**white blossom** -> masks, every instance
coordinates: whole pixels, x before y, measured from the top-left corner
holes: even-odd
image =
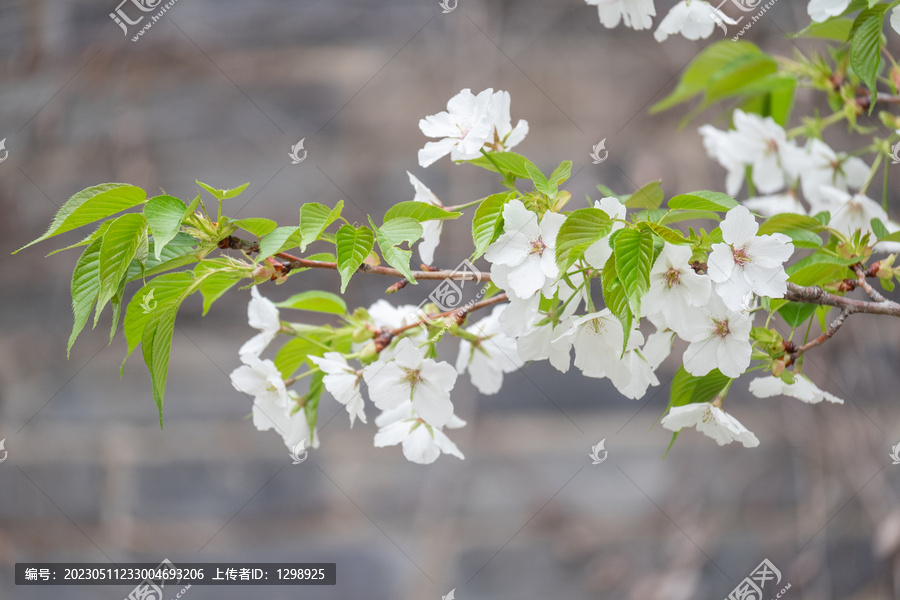
[[[406,400],[411,400],[417,415],[431,425],[441,427],[448,423],[453,413],[453,406],[449,396],[457,378],[457,372],[451,365],[425,357],[424,351],[407,338],[403,338],[395,347],[392,359],[386,362],[380,361],[368,365],[363,371],[363,376],[368,386],[371,399],[378,409],[386,410],[396,407]]]
[[[490,315],[482,319],[465,331],[479,337],[478,343],[461,339],[456,369],[460,375],[468,370],[473,384],[481,393],[490,395],[499,392],[502,385],[504,373],[511,373],[523,366],[524,362],[518,355],[516,340],[502,332],[499,320],[507,306],[497,306]]]
[[[585,250],[584,255],[585,261],[592,267],[596,269],[602,269],[613,253],[612,249],[609,244],[609,237],[616,231],[623,228],[626,224],[620,221],[625,219],[627,214],[627,208],[617,198],[611,197],[606,197],[594,202],[594,208],[602,210],[611,219],[615,220],[612,227],[610,234],[593,243]]]
[[[711,35],[717,23],[726,23],[732,25],[738,23],[724,13],[703,0],[682,0],[672,7],[668,14],[661,21],[654,34],[655,39],[659,42],[665,41],[670,35],[679,34],[690,40],[706,39]]]
[[[624,20],[625,26],[638,30],[649,29],[652,25],[652,19],[656,14],[653,0],[586,0],[587,5],[597,5],[600,22],[607,28],[615,28]]]
[[[565,219],[563,215],[547,211],[538,224],[537,215],[526,208],[520,200],[512,200],[505,205],[503,210],[504,222],[504,233],[485,251],[485,258],[492,263],[492,275],[496,265],[509,267],[504,273],[510,289],[520,298],[527,299],[531,297],[547,283],[555,281],[559,274],[555,258],[556,235]]]
[[[248,355],[241,358],[245,364],[234,370],[230,376],[233,387],[237,390],[258,399],[262,399],[264,403],[282,407],[286,407],[289,403],[286,387],[282,375],[271,360],[262,360],[254,356]]]
[[[749,209],[764,216],[770,217],[779,214],[790,213],[806,215],[806,209],[791,190],[787,192],[766,196],[759,196],[745,200],[741,203]]]
[[[624,347],[624,331],[622,325],[609,309],[603,310],[576,318],[572,323],[570,328],[554,341],[561,344],[569,339],[575,351],[574,365],[581,369],[583,376],[599,378],[608,377],[620,393],[633,399],[643,396],[648,386],[659,383],[648,361],[636,350],[643,344],[644,338],[638,329],[631,330],[627,347]]]
[[[254,426],[260,431],[275,429],[282,437],[286,446],[292,448],[304,439],[309,439],[310,434],[304,411],[293,412],[296,406],[296,398],[286,390],[282,376],[271,360],[261,360],[254,356],[248,355],[241,358],[246,363],[232,372],[230,378],[234,388],[253,397],[252,413]],[[314,439],[313,447],[319,447],[317,434]]]
[[[252,298],[248,305],[248,319],[250,326],[260,331],[256,336],[245,342],[239,350],[240,358],[253,357],[258,358],[265,349],[277,335],[281,328],[281,323],[278,308],[269,300],[261,295],[256,285],[251,290]]]
[[[871,220],[876,218],[881,220],[889,232],[894,232],[900,230],[900,224],[890,220],[887,214],[879,203],[862,194],[851,194],[836,188],[824,185],[821,190],[820,202],[813,203],[813,212],[828,211],[831,215],[829,226],[851,237],[857,230],[872,233]],[[889,242],[878,244],[880,250],[893,251],[899,245]]]
[[[863,186],[868,177],[870,168],[862,159],[845,154],[836,152],[821,140],[813,139],[806,145],[806,163],[800,174],[801,187],[807,201],[814,204],[822,201],[822,194],[821,190],[823,186],[830,186],[841,190],[858,189]]]
[[[892,9],[891,14],[890,23],[893,29],[898,33],[900,33],[900,6],[897,6]]]
[[[752,326],[752,316],[739,312],[729,310],[717,295],[711,294],[710,301],[706,306],[693,311],[689,315],[689,320],[681,337],[690,343],[683,356],[684,366],[687,372],[695,376],[702,376],[717,368],[727,377],[738,378],[749,366],[751,358],[751,345],[749,337]]]
[[[737,440],[747,448],[759,446],[759,439],[751,432],[732,416],[710,403],[695,403],[682,406],[672,407],[669,412],[660,422],[663,427],[671,431],[677,432],[686,427],[695,427],[698,431],[715,440],[720,446]]]
[[[818,388],[811,380],[804,375],[794,373],[794,383],[788,384],[778,377],[772,376],[760,377],[751,381],[749,385],[750,392],[761,399],[781,395],[789,396],[810,404],[816,404],[826,400],[833,403],[844,404],[843,400]]]
[[[807,9],[809,15],[814,22],[822,22],[834,17],[841,15],[849,6],[851,0],[810,0]]]
[[[487,117],[494,91],[489,88],[475,95],[466,87],[447,102],[447,110],[421,119],[418,126],[427,137],[442,138],[438,141],[426,143],[423,149],[419,150],[418,157],[420,166],[427,167],[449,153],[452,160],[469,160],[481,156],[481,150],[485,143],[489,142],[493,134],[492,125]]]
[[[423,234],[418,246],[418,251],[422,262],[427,265],[431,265],[434,259],[434,252],[440,242],[443,221],[438,219],[424,221],[420,223],[423,229]],[[410,183],[414,187],[415,191],[414,201],[421,202],[442,208],[444,206],[432,191],[413,175],[407,171]]]
[[[710,125],[704,125],[698,129],[703,139],[703,143],[709,157],[715,160],[727,170],[726,185],[726,192],[733,196],[739,192],[745,177],[746,166],[742,159],[735,150],[736,145],[732,139],[737,135],[732,131],[722,131]]]
[[[753,167],[752,180],[762,194],[770,194],[782,189],[790,182],[796,180],[806,163],[805,152],[787,139],[787,135],[783,128],[770,117],[764,118],[736,109],[733,115],[735,130],[729,140],[732,145],[731,151],[740,162]]]
[[[350,418],[351,428],[358,417],[362,423],[367,423],[364,408],[364,401],[360,389],[360,381],[362,377],[362,371],[358,371],[349,366],[343,355],[337,352],[326,352],[323,357],[309,356],[309,360],[316,364],[324,374],[323,383],[327,391],[341,404],[345,406]]]
[[[792,255],[793,246],[788,237],[780,233],[757,236],[759,225],[746,207],[738,206],[729,210],[721,224],[723,243],[713,244],[708,260],[708,271],[710,278],[716,283],[715,290],[731,310],[741,310],[744,306],[749,293],[775,298],[784,297],[788,277],[782,264]]]
[[[454,455],[461,459],[465,458],[455,444],[442,432],[442,428],[426,423],[416,415],[412,403],[407,400],[396,407],[384,412],[376,418],[376,424],[379,428],[374,441],[375,448],[402,444],[403,455],[410,461],[419,464],[432,464],[442,453]],[[458,428],[466,425],[464,421],[453,415],[447,423],[447,428]]]
[[[696,308],[706,305],[709,299],[711,288],[711,282],[709,276],[697,274],[689,263],[692,253],[690,246],[679,246],[666,242],[649,274],[650,284],[649,290],[642,300],[642,310],[647,314],[660,314],[665,325],[676,332],[684,330],[688,313]]]
[[[571,348],[572,344],[569,338],[559,339],[561,334],[568,331],[571,327],[576,318],[571,316],[560,321],[555,328],[552,323],[541,325],[533,325],[517,338],[517,349],[519,357],[525,361],[532,361],[549,359],[550,364],[558,370],[564,373],[568,371],[571,361]]]
[[[520,119],[513,129],[510,113],[510,106],[511,100],[509,92],[503,91],[497,91],[493,95],[487,117],[491,128],[490,139],[488,145],[499,142],[503,150],[509,150],[519,144],[525,137],[529,130],[527,121]]]

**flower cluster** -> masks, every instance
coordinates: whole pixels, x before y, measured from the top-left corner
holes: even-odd
[[[765,118],[736,109],[733,116],[734,128],[725,132],[708,124],[699,128],[707,154],[727,170],[726,189],[730,195],[736,196],[743,186],[746,170],[750,169],[753,188],[762,194],[742,201],[744,206],[765,216],[771,216],[788,213],[810,215],[826,212],[830,215],[829,226],[851,237],[855,232],[872,233],[872,219],[879,219],[890,232],[900,231],[900,224],[891,220],[880,204],[859,191],[869,181],[870,167],[858,157],[835,151],[822,140],[813,137],[802,148],[789,138],[788,133],[770,117]],[[880,250],[893,252],[900,249],[900,244],[884,242],[877,246]],[[800,201],[801,191],[808,208]]]

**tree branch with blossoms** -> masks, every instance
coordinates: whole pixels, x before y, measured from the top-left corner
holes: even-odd
[[[706,47],[687,68],[672,93],[651,109],[655,113],[700,98],[699,111],[726,98],[737,102],[725,129],[703,124],[698,131],[707,154],[727,171],[722,191],[703,190],[667,196],[658,181],[625,195],[598,184],[599,197],[578,205],[563,187],[572,174],[572,160],[541,166],[513,151],[530,132],[525,119],[513,124],[507,91],[464,89],[418,125],[428,140],[417,154],[422,169],[447,157],[461,168],[484,168],[499,177],[483,196],[446,205],[418,177],[408,172],[413,197],[357,224],[342,216],[343,202],[302,204],[297,221],[282,225],[264,217],[228,217],[229,202],[247,188],[220,189],[197,181],[199,194],[189,202],[165,194],[153,196],[127,183],[99,184],[73,195],[34,244],[94,223],[95,231],[67,248],[81,248],[71,284],[74,323],[69,349],[91,317],[95,326],[109,305],[112,337],[122,329],[130,354],[139,347],[149,371],[161,427],[172,337],[177,316],[187,298],[200,295],[205,315],[222,295],[250,287],[248,322],[258,332],[237,351],[242,364],[230,374],[233,387],[253,398],[253,426],[276,431],[293,450],[319,446],[318,406],[324,396],[344,406],[352,426],[376,410],[374,446],[401,446],[406,459],[427,465],[443,454],[465,457],[445,432],[466,425],[456,414],[451,392],[462,374],[485,396],[500,392],[505,375],[542,359],[564,374],[574,367],[586,378],[607,379],[625,398],[638,399],[660,383],[658,369],[669,355],[679,362],[659,424],[675,437],[691,426],[721,444],[760,445],[760,439],[725,409],[736,381],[757,370],[747,387],[757,397],[789,396],[807,403],[843,403],[803,374],[803,356],[830,340],[854,313],[900,317],[900,305],[874,288],[892,292],[900,272],[893,264],[900,244],[900,224],[890,218],[887,184],[880,203],[866,195],[879,172],[900,159],[900,118],[887,110],[897,103],[900,70],[884,47],[882,32],[886,19],[900,32],[900,8],[894,3],[817,0],[808,6],[814,24],[798,35],[819,35],[838,19],[854,18],[838,46],[826,55],[775,58],[749,42],[724,40]],[[654,36],[660,43],[677,34],[696,40],[741,23],[700,0],[678,2],[658,24]],[[442,232],[468,211],[471,218],[471,255],[456,269],[433,267]],[[605,27],[650,28],[656,15],[652,0],[610,3],[590,1]],[[397,278],[384,292],[394,299],[400,291],[423,301],[395,305],[382,298],[366,307],[348,307],[342,296],[356,275]],[[277,303],[262,295],[260,286],[300,277],[311,268],[336,271],[333,289],[315,290],[301,280],[300,291]],[[818,91],[832,112],[791,120],[796,88]],[[857,149],[835,150],[823,138],[839,123],[862,140]],[[861,287],[868,299],[848,297]],[[412,270],[413,251],[422,267]]]

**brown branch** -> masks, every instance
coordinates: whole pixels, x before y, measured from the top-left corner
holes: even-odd
[[[844,310],[848,309],[854,313],[876,314],[900,317],[900,304],[887,300],[880,302],[852,299],[829,293],[817,286],[804,287],[788,282],[787,291],[784,297],[786,300],[803,303],[831,306]]]
[[[442,280],[446,279],[458,281],[478,281],[491,282],[491,273],[472,271],[440,270],[411,271],[414,280]],[[336,262],[319,261],[301,258],[281,251],[273,256],[285,261],[282,266],[288,271],[301,268],[314,268],[338,270]],[[230,235],[219,242],[219,249],[238,249],[250,254],[258,251],[259,247],[258,243],[240,239]],[[363,263],[356,272],[375,274],[401,278],[405,277],[401,272],[394,268],[371,265],[367,263]]]

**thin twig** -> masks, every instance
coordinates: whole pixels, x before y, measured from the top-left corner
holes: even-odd
[[[789,364],[793,363],[797,357],[809,350],[822,344],[832,337],[843,324],[845,319],[855,311],[849,308],[844,308],[836,318],[832,322],[823,334],[811,341],[801,346],[791,349],[791,360]]]
[[[414,280],[442,280],[446,279],[458,281],[476,281],[491,282],[491,273],[466,270],[462,271],[452,270],[436,270],[432,271],[411,271]],[[278,252],[274,256],[285,261],[284,265],[289,270],[304,268],[315,268],[337,270],[339,266],[334,262],[320,261],[301,258],[285,252]],[[219,247],[223,249],[237,249],[251,254],[258,251],[259,245],[255,242],[250,242],[230,235],[219,242]],[[406,276],[395,268],[371,265],[363,262],[356,271],[400,278]]]
[[[863,288],[871,299],[876,302],[882,303],[888,301],[870,285],[866,279],[867,274],[861,264],[856,264],[853,269],[857,275],[859,286]]]

